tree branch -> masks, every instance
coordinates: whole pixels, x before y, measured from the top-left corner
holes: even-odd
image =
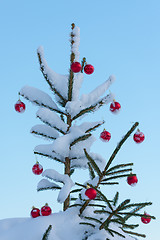
[[[135,129],[139,124],[137,121],[126,134],[119,143],[112,154],[107,164],[106,165],[106,166],[99,177],[99,180],[96,186],[95,187],[96,190],[102,181],[103,179],[103,178],[106,174],[106,172],[108,169],[110,165],[114,159],[116,155],[117,154],[124,143],[129,137]],[[82,206],[80,210],[80,216],[84,210],[87,206],[91,200],[87,200]]]

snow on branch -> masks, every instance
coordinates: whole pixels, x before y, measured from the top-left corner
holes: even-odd
[[[82,149],[86,148],[89,153],[90,148],[95,140],[96,140],[94,136],[93,135],[91,136],[87,139],[84,141],[78,142],[74,145],[72,147],[70,151],[70,156],[72,159],[77,158],[83,158],[84,156],[84,150]]]
[[[42,107],[45,107],[53,111],[55,111],[59,113],[60,113],[64,114],[63,113],[58,107],[56,104],[48,94],[36,88],[28,86],[24,86],[20,91],[19,94],[34,104]]]
[[[74,74],[73,82],[72,97],[72,101],[74,101],[78,100],[81,87],[81,86],[83,82],[83,73],[76,73],[78,74]]]
[[[68,84],[68,75],[64,75],[58,74],[55,72],[50,68],[48,66],[47,62],[44,57],[44,51],[42,46],[41,46],[37,49],[38,59],[39,57],[40,68],[43,74],[51,89],[54,92],[58,102],[61,102],[62,106],[65,106],[67,97],[68,89],[67,82]]]
[[[52,180],[56,182],[59,182],[64,184],[59,193],[57,200],[58,202],[63,203],[65,201],[69,194],[71,189],[74,185],[74,184],[70,177],[66,174],[61,174],[56,171],[53,169],[48,169],[46,170],[42,173],[42,177],[43,176]]]
[[[64,163],[64,158],[56,153],[52,151],[53,147],[53,144],[45,144],[47,145],[41,144],[43,145],[39,145],[35,147],[34,152],[34,153],[39,155],[42,156],[50,158],[57,161],[61,163]]]
[[[83,94],[79,100],[77,99],[72,99],[72,101],[68,101],[65,107],[67,112],[72,115],[73,120],[85,114],[86,113],[92,112],[94,111],[103,105],[113,101],[114,97],[113,93],[112,95],[111,93],[104,97],[100,99],[100,96],[103,95],[110,86],[115,80],[114,76],[110,76],[109,79],[99,86],[89,94]]]
[[[76,26],[75,26],[72,31],[71,36],[72,37],[71,40],[73,41],[71,47],[72,54],[73,52],[75,56],[75,61],[78,61],[79,59],[79,55],[80,55],[79,51],[80,39],[80,28]]]
[[[57,130],[54,129],[49,126],[43,124],[40,124],[36,125],[32,127],[30,132],[35,135],[41,137],[42,137],[48,140],[48,139],[52,139],[51,140],[58,138],[56,137],[59,137],[59,135],[57,131]]]
[[[53,190],[57,189],[61,189],[61,187],[57,184],[53,183],[46,179],[42,179],[38,184],[37,187],[37,191],[49,190],[49,189]]]
[[[74,120],[85,115],[85,114],[90,113],[95,111],[105,104],[109,104],[108,103],[113,101],[114,97],[115,96],[111,93],[106,96],[102,98],[96,103],[95,104],[88,107],[82,106],[80,101],[75,101],[69,102],[66,104],[66,108],[67,112],[69,112],[71,114],[72,118],[72,120]]]
[[[50,126],[50,127],[55,128],[55,129],[63,134],[67,131],[68,125],[61,120],[59,116],[55,113],[49,110],[50,109],[40,108],[37,112],[37,114],[36,114],[39,119],[43,122]]]
[[[110,86],[115,80],[115,77],[114,76],[110,76],[108,80],[107,80],[102,84],[93,90],[91,93],[87,94],[83,94],[81,97],[80,101],[81,101],[83,106],[89,106],[95,104],[99,99],[99,97],[103,95]]]
[[[91,137],[91,141],[91,143],[93,139],[91,136],[91,134],[87,134],[83,131],[82,130],[79,126],[72,126],[67,134],[63,135],[56,139],[53,143],[53,151],[59,154],[64,157],[69,157],[71,153],[72,155],[72,149],[76,149],[75,148],[75,145],[81,149],[83,147],[80,145],[83,145],[84,147],[85,143],[86,145],[88,140],[89,142]],[[83,144],[82,143],[83,141]],[[76,150],[73,150],[74,151]],[[78,155],[78,152],[77,153]]]

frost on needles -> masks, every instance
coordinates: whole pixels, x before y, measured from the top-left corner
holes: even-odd
[[[89,93],[80,95],[80,88],[82,84],[84,76],[83,70],[85,63],[85,57],[82,61],[82,69],[80,73],[75,73],[70,69],[69,74],[64,75],[58,74],[49,67],[45,58],[43,47],[39,47],[37,53],[41,71],[47,84],[54,95],[54,99],[42,91],[32,87],[26,86],[20,90],[20,95],[39,107],[36,115],[42,123],[32,127],[31,133],[44,139],[50,140],[50,144],[43,144],[35,147],[34,152],[36,155],[43,156],[56,161],[64,166],[64,172],[57,172],[53,165],[53,169],[46,169],[41,176],[45,177],[38,183],[37,191],[52,190],[59,191],[57,201],[63,204],[63,212],[54,213],[47,217],[39,217],[33,220],[36,227],[36,233],[32,236],[26,235],[25,240],[38,240],[42,239],[67,240],[119,240],[123,239],[132,240],[138,237],[145,237],[145,235],[135,231],[139,224],[134,224],[128,223],[128,219],[136,216],[141,217],[145,215],[138,212],[143,208],[151,204],[151,202],[137,203],[131,203],[129,198],[119,203],[118,201],[119,193],[113,193],[113,198],[109,199],[101,190],[102,185],[106,187],[109,185],[119,184],[119,179],[126,178],[132,170],[133,163],[122,164],[124,163],[113,164],[115,157],[124,143],[138,126],[138,122],[134,123],[118,144],[108,160],[105,159],[98,154],[91,151],[91,147],[95,139],[92,132],[104,124],[104,121],[88,122],[78,123],[79,119],[98,110],[103,106],[113,101],[114,95],[107,90],[115,80],[114,76],[111,76],[102,84]],[[80,29],[72,23],[71,40],[71,46],[70,67],[73,62],[79,62]],[[72,175],[76,173],[76,168],[83,169],[88,169],[90,178],[85,183],[79,182],[73,182]],[[95,189],[97,194],[95,199],[91,199],[86,196],[85,191],[89,188]],[[28,226],[32,227],[32,218],[22,224],[25,232]],[[23,238],[23,234],[19,233],[20,238],[14,233],[11,238],[18,240]],[[5,240],[11,240],[11,239],[6,237]]]

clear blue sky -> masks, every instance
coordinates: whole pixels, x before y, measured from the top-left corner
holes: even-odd
[[[160,182],[159,173],[160,169],[159,138],[160,132],[159,128],[160,116],[159,100],[160,80],[160,0],[124,0],[76,1],[32,0],[24,1],[7,1],[1,1],[0,8],[0,46],[0,50],[1,108],[1,164],[0,185],[1,189],[0,206],[0,219],[18,217],[28,217],[32,206],[41,207],[46,201],[50,204],[55,212],[60,209],[60,205],[56,203],[56,192],[50,192],[36,193],[36,186],[41,177],[37,177],[32,174],[31,169],[35,161],[33,150],[35,146],[45,142],[41,139],[34,138],[30,133],[30,128],[34,125],[39,123],[35,116],[37,108],[24,100],[27,108],[25,114],[19,114],[14,111],[14,104],[18,99],[18,91],[25,85],[34,86],[49,93],[49,89],[40,72],[36,52],[38,46],[43,45],[48,63],[54,70],[60,73],[67,73],[69,66],[70,45],[69,41],[70,25],[73,21],[81,28],[81,43],[80,48],[81,58],[85,56],[88,62],[94,65],[95,73],[91,76],[86,76],[81,92],[88,92],[108,78],[110,74],[116,75],[116,81],[111,89],[122,106],[121,114],[115,116],[110,113],[107,106],[100,110],[97,114],[91,115],[89,120],[106,120],[105,126],[112,134],[112,140],[107,144],[102,143],[98,138],[102,128],[95,133],[97,139],[93,151],[99,153],[107,159],[118,142],[136,120],[140,122],[140,130],[145,133],[146,139],[141,145],[136,145],[131,138],[125,144],[116,159],[117,162],[134,162],[134,172],[138,175],[139,182],[135,188],[129,187],[123,179],[120,184],[119,188],[121,199],[130,198],[135,202],[144,201],[152,201],[153,205],[145,210],[149,213],[156,216],[157,220],[147,225],[142,224],[138,218],[137,221],[140,225],[139,231],[147,234],[146,240],[157,240],[159,235],[160,213],[160,192],[159,188]],[[42,165],[46,168],[53,166],[53,162],[38,158]],[[104,192],[112,197],[117,189],[109,188]]]

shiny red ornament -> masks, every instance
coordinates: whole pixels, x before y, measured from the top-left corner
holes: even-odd
[[[138,131],[134,134],[133,138],[136,143],[140,143],[144,141],[145,137],[145,135],[141,132],[139,131],[141,130],[136,130]]]
[[[116,114],[117,113],[118,113],[121,108],[121,107],[120,103],[119,103],[115,101],[113,101],[110,105],[110,110],[111,112]]]
[[[32,207],[31,215],[33,219],[34,218],[35,218],[40,216],[40,210],[38,208]]]
[[[93,73],[94,71],[94,67],[90,64],[86,64],[84,68],[84,72],[89,75]]]
[[[71,65],[71,70],[75,73],[77,73],[81,71],[81,67],[82,68],[80,63],[78,62],[73,62]]]
[[[141,221],[145,224],[148,224],[151,220],[151,219],[150,215],[145,212],[144,213],[145,217],[141,217]]]
[[[49,216],[50,215],[52,211],[50,207],[49,207],[47,203],[41,208],[41,212],[42,216]]]
[[[132,186],[135,186],[137,184],[138,180],[137,176],[135,175],[137,174],[132,174],[128,176],[127,179],[127,183]]]
[[[39,162],[35,162],[37,163],[34,165],[33,164],[32,171],[35,175],[39,175],[43,172],[43,168],[42,165],[39,164]]]
[[[22,101],[18,100],[14,106],[16,111],[20,113],[23,113],[25,110],[25,105]]]
[[[100,139],[105,142],[108,142],[111,138],[111,134],[107,131],[104,129],[102,133],[100,135]]]
[[[88,188],[85,192],[85,194],[88,198],[92,200],[96,198],[97,193],[95,189],[93,188]]]

